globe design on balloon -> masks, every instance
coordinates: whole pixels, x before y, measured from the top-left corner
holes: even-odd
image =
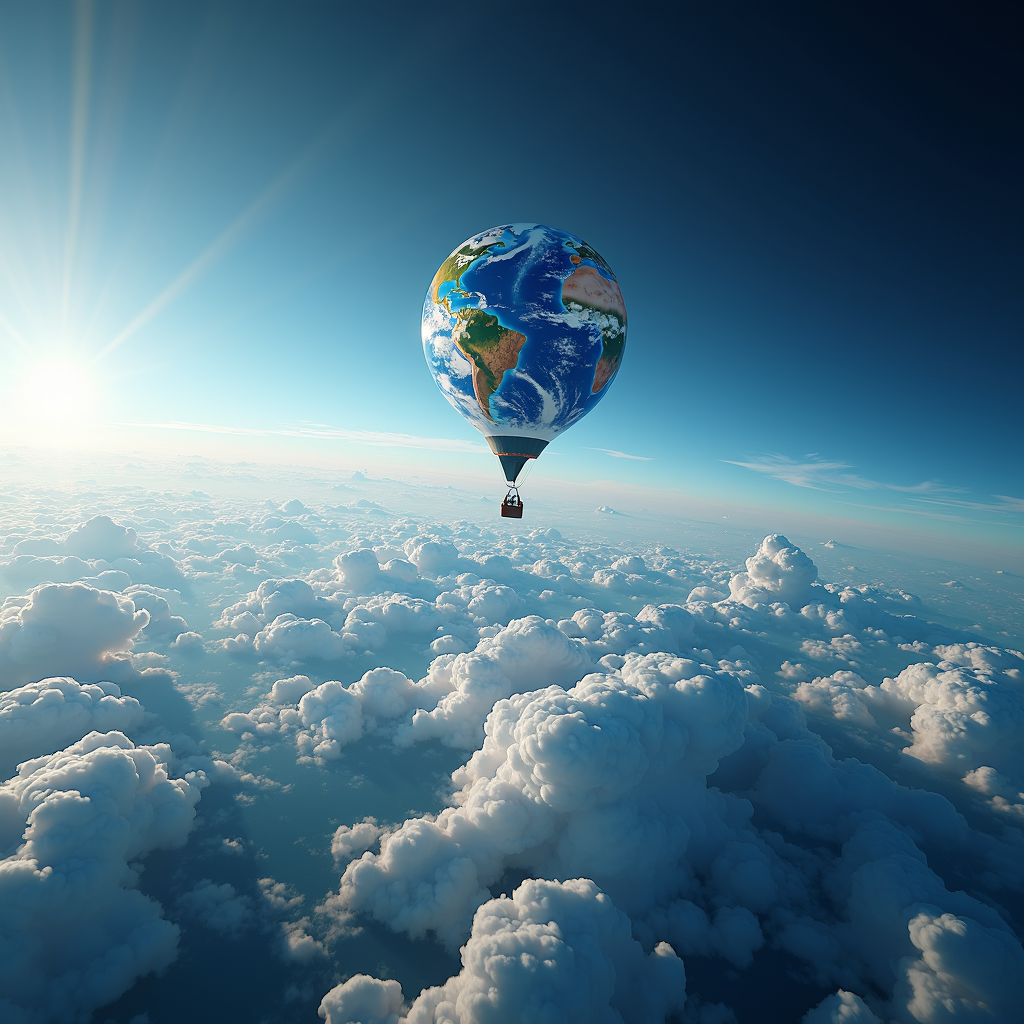
[[[447,401],[486,436],[513,484],[525,460],[536,457],[546,444],[592,409],[604,397],[622,362],[627,328],[625,305],[614,273],[599,253],[576,235],[540,224],[509,224],[492,228],[467,240],[443,262],[431,282],[422,311],[422,336],[426,362]]]

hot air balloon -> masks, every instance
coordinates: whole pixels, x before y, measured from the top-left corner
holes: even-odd
[[[628,326],[622,294],[611,268],[595,249],[576,236],[542,224],[508,224],[492,228],[467,240],[442,263],[428,289],[422,313],[422,338],[426,362],[437,385],[452,406],[483,434],[501,464],[508,490],[501,507],[502,516],[522,518],[523,506],[516,484],[527,462],[538,457],[549,442],[591,410],[605,395],[621,364]]]

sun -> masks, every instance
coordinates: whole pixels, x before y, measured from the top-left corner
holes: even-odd
[[[93,407],[95,395],[95,385],[89,372],[78,364],[65,360],[51,360],[37,365],[28,370],[24,383],[23,403],[35,418],[53,424],[65,424],[70,420],[79,418]]]

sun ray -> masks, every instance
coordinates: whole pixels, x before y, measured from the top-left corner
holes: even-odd
[[[283,199],[322,152],[329,137],[334,134],[337,126],[333,125],[300,155],[216,238],[161,292],[98,353],[94,361],[103,359],[119,347],[175,300],[221,260],[261,218],[265,216]]]
[[[88,123],[92,57],[92,40],[94,20],[93,0],[79,0],[76,4],[76,18],[72,104],[69,183],[70,187],[68,223],[65,244],[61,310],[62,331],[66,331],[68,323],[71,287],[79,230],[83,172]]]

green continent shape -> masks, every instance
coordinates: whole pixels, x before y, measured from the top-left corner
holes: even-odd
[[[454,290],[464,296],[468,295],[459,288],[462,275],[478,258],[497,248],[506,246],[502,240],[498,242],[478,247],[467,244],[450,255],[441,265],[435,275],[430,287],[430,293],[435,303],[440,303],[439,292],[442,285],[449,281],[454,282]],[[450,311],[450,306],[446,299],[443,303]]]
[[[501,325],[497,317],[477,308],[466,308],[456,311],[459,322],[451,336],[459,348],[474,364],[473,383],[475,396],[484,415],[493,422],[489,407],[490,398],[500,385],[504,373],[516,366],[520,352],[527,339],[524,335]]]

